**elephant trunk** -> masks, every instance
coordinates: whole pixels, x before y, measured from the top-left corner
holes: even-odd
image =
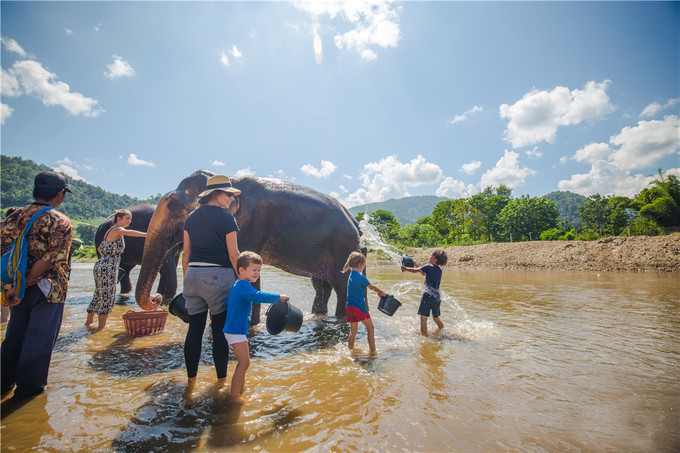
[[[184,222],[189,212],[195,208],[193,200],[186,200],[182,191],[177,190],[164,195],[159,202],[148,226],[139,276],[136,287],[135,296],[137,303],[142,309],[149,310],[157,307],[160,303],[151,299],[151,293],[154,282],[165,260],[168,250],[182,240],[181,236]]]

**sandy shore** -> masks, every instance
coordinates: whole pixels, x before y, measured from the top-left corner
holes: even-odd
[[[446,268],[477,269],[541,270],[598,271],[651,271],[674,272],[680,271],[680,234],[670,236],[650,237],[645,236],[633,237],[610,237],[591,242],[571,241],[542,241],[486,244],[470,246],[445,247],[449,260]],[[426,264],[432,249],[409,249],[408,253],[420,264]],[[394,262],[377,260],[375,253],[369,253],[370,266],[394,266]]]

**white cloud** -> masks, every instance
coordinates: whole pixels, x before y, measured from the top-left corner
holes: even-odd
[[[592,143],[576,151],[574,155],[573,159],[579,162],[590,162],[590,163],[605,159],[609,156],[612,151],[608,143]]]
[[[112,79],[117,79],[123,77],[131,77],[135,75],[135,71],[129,63],[121,57],[113,54],[114,61],[106,66],[108,70],[104,73],[107,78]]]
[[[337,200],[342,201],[341,198],[341,194],[345,194],[349,192],[349,191],[345,186],[341,185],[339,187],[340,192],[332,191],[331,191],[329,195],[334,198],[339,199]]]
[[[215,160],[211,161],[208,163],[213,166],[225,166],[225,163],[221,161]]]
[[[97,106],[98,100],[86,97],[80,93],[71,91],[68,84],[55,80],[57,76],[44,68],[39,62],[32,60],[23,60],[15,62],[8,72],[11,76],[15,77],[25,94],[40,99],[45,106],[60,105],[73,115],[83,115],[89,117],[96,117],[104,110]]]
[[[12,115],[13,109],[9,106],[6,104],[2,103],[1,105],[0,103],[0,125],[4,125],[7,118],[8,118]]]
[[[306,176],[310,176],[327,179],[338,167],[330,161],[321,160],[321,168],[318,169],[309,164],[303,165],[300,169]]]
[[[234,175],[236,177],[250,176],[254,176],[256,174],[255,173],[250,167],[246,167],[248,168],[238,170]]]
[[[397,46],[400,38],[399,16],[396,8],[391,1],[381,0],[372,0],[357,2],[331,1],[315,2],[302,0],[294,3],[296,7],[309,13],[316,18],[323,15],[328,15],[331,19],[340,16],[352,25],[353,29],[343,33],[339,33],[334,36],[334,43],[340,50],[355,51],[364,59],[370,61],[377,58],[377,54],[370,47],[376,47],[388,48]]]
[[[525,151],[525,153],[528,157],[533,158],[538,158],[542,157],[542,152],[538,151],[538,149],[539,148],[535,147],[531,150],[529,150]]]
[[[142,160],[137,157],[136,154],[132,153],[128,156],[128,160],[127,160],[130,165],[137,166],[147,166],[154,167],[155,165],[151,162]]]
[[[613,161],[621,168],[627,170],[650,167],[660,160],[669,155],[676,154],[680,145],[680,118],[674,115],[667,116],[662,120],[640,121],[637,126],[624,128],[619,135],[610,138],[610,143],[621,147],[611,155]]]
[[[67,28],[65,28],[64,31],[67,36],[71,36],[73,33],[73,31],[71,29]]]
[[[27,58],[27,54],[21,46],[13,39],[5,37],[1,37],[1,41],[5,48],[9,51],[17,54],[23,58]]]
[[[629,171],[623,170],[614,163],[602,160],[594,162],[589,172],[584,174],[573,174],[569,180],[563,180],[559,181],[558,186],[559,190],[574,192],[585,196],[589,196],[598,193],[601,195],[617,195],[633,197],[643,189],[649,186],[652,181],[657,178],[656,174],[647,176],[640,174],[631,175]],[[672,174],[680,177],[680,168],[673,168],[666,171],[666,174]]]
[[[669,100],[664,104],[661,104],[657,102],[654,102],[645,107],[639,116],[642,117],[649,117],[653,116],[658,113],[658,112],[672,107],[680,102],[680,98],[673,98]]]
[[[482,163],[479,161],[472,161],[472,162],[465,164],[463,164],[461,168],[463,172],[464,172],[469,175],[473,174],[480,168]]]
[[[93,30],[96,32],[99,32],[101,28],[102,23],[99,23],[95,26],[93,26]]]
[[[468,110],[462,114],[460,115],[455,115],[453,119],[448,121],[452,124],[467,120],[470,114],[478,112],[480,112],[484,109],[480,106],[474,106],[474,107]]]
[[[236,45],[234,44],[231,49],[230,53],[233,57],[237,59],[241,59],[243,56],[243,55]]]
[[[447,177],[442,182],[436,192],[437,196],[450,198],[454,199],[473,195],[477,192],[475,186],[471,184],[467,185],[461,181],[455,180],[451,177]]]
[[[513,147],[517,148],[545,141],[549,143],[553,142],[559,127],[575,125],[582,122],[600,119],[614,111],[614,107],[610,102],[609,97],[606,92],[611,81],[605,80],[599,83],[590,80],[582,91],[577,89],[571,91],[566,87],[559,86],[549,91],[539,91],[535,89],[524,95],[522,99],[512,105],[502,104],[499,111],[501,118],[509,119],[504,139],[512,143]]]
[[[482,176],[480,182],[480,187],[485,188],[491,186],[496,187],[503,185],[513,188],[520,186],[525,183],[527,177],[537,173],[528,167],[521,167],[518,160],[520,154],[505,149],[503,157],[500,158],[495,167],[486,171]]]
[[[575,161],[592,164],[589,173],[573,174],[570,179],[559,181],[558,186],[561,190],[568,190],[585,195],[599,193],[603,195],[612,194],[633,196],[648,184],[656,176],[645,176],[641,174],[630,174],[636,170],[651,170],[664,158],[678,153],[680,146],[680,117],[674,115],[666,116],[663,120],[641,121],[636,126],[623,128],[620,134],[611,137],[608,143],[592,143],[576,151],[573,157]],[[668,174],[673,174],[677,169],[670,169]]]
[[[220,52],[220,63],[227,67],[231,65],[230,57],[231,57],[242,63],[243,56],[242,52],[238,49],[237,45],[234,44],[230,50]]]
[[[317,31],[317,27],[315,27],[313,39],[313,48],[315,60],[318,65],[323,64],[323,50],[322,41],[320,36]]]
[[[7,97],[15,97],[20,96],[22,92],[18,79],[12,74],[2,69],[1,72],[1,79],[0,83],[1,91],[2,96]]]
[[[225,66],[227,67],[230,66],[230,62],[228,57],[226,53],[224,52],[220,52],[220,63]]]
[[[441,180],[443,173],[440,167],[433,163],[428,162],[420,155],[406,163],[402,163],[393,155],[376,162],[366,164],[360,176],[363,187],[342,200],[345,205],[352,206],[395,198],[401,198],[410,195],[407,188],[435,184]]]
[[[77,180],[87,182],[84,178],[79,175],[77,170],[71,166],[64,164],[62,164],[56,167],[53,167],[53,170],[65,174],[69,178],[73,180]]]

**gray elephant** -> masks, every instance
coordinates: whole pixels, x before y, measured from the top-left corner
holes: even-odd
[[[132,287],[130,279],[130,272],[137,265],[142,264],[145,238],[129,237],[124,237],[125,243],[125,249],[121,257],[120,266],[125,272],[120,281],[121,294],[126,294],[132,292]],[[181,243],[169,249],[160,268],[160,280],[157,291],[162,294],[166,301],[173,298],[177,290],[177,267],[182,248]],[[129,228],[140,231],[146,231],[156,208],[155,204],[142,204],[126,208],[132,213],[132,221]],[[112,214],[100,224],[95,235],[95,246],[98,247],[103,240],[105,234],[114,224],[114,215]],[[171,242],[178,243],[177,238],[173,238]],[[180,233],[179,242],[183,238]]]
[[[232,186],[242,191],[230,209],[239,224],[238,241],[240,251],[251,250],[261,255],[265,263],[296,275],[310,277],[315,291],[312,313],[325,315],[328,311],[328,303],[332,289],[337,293],[336,316],[344,316],[347,290],[348,275],[342,272],[343,265],[351,252],[360,250],[360,232],[356,221],[345,207],[335,199],[306,187],[275,179],[251,177],[232,178]],[[136,288],[136,301],[142,308],[149,309],[154,306],[149,297],[153,281],[169,248],[176,245],[174,241],[181,235],[185,218],[195,208],[198,195],[205,189],[207,178],[215,174],[202,169],[182,180],[177,189],[166,194],[160,200],[148,229],[141,269]],[[252,324],[259,323],[259,307],[252,317]]]

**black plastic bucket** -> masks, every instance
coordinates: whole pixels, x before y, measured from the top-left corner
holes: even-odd
[[[284,331],[295,333],[300,329],[303,321],[303,315],[300,309],[299,309],[288,302],[280,302],[271,305],[267,311],[266,327],[268,332],[272,335],[276,335]]]
[[[189,321],[189,316],[185,304],[185,299],[182,292],[173,298],[168,307],[168,311],[173,315],[179,318],[186,323],[190,322]]]
[[[408,256],[403,256],[402,259],[402,265],[405,265],[403,266],[411,268],[415,267],[414,261],[413,258],[412,258]]]
[[[390,316],[393,316],[397,309],[401,306],[401,302],[400,302],[395,298],[391,295],[386,295],[385,297],[381,297],[378,306],[378,310]]]

